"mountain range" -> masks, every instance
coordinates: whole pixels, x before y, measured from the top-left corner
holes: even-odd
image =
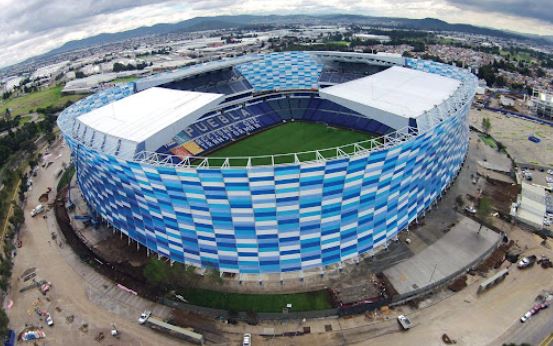
[[[175,23],[165,23],[142,27],[117,33],[104,33],[83,39],[68,42],[57,48],[39,56],[28,59],[24,63],[38,59],[42,59],[59,54],[104,44],[113,43],[147,36],[183,32],[191,32],[207,30],[251,28],[267,26],[274,27],[289,25],[322,25],[351,24],[373,26],[396,29],[407,29],[471,33],[504,38],[529,39],[545,42],[553,42],[553,37],[533,36],[464,24],[451,24],[441,20],[432,18],[416,19],[384,17],[374,17],[359,15],[332,14],[330,15],[263,15],[241,15],[229,16],[197,17]]]

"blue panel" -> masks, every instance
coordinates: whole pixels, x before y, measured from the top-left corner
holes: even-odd
[[[151,250],[175,261],[232,272],[251,273],[290,272],[333,264],[370,251],[392,238],[431,205],[458,173],[468,148],[468,113],[470,101],[431,130],[393,147],[325,162],[270,167],[232,168],[187,168],[172,166],[156,166],[122,160],[79,144],[65,126],[65,122],[91,110],[132,94],[131,85],[103,91],[78,102],[64,111],[58,120],[73,154],[79,185],[89,206],[112,225]],[[407,66],[464,80],[469,73],[450,66],[408,59]],[[293,105],[314,109],[310,116],[314,116],[322,103],[316,99],[290,100]],[[368,126],[368,122],[350,121],[343,126]],[[270,60],[291,59],[288,53],[281,56],[272,55]],[[263,81],[274,86],[275,80]],[[260,110],[268,108],[258,103]],[[308,85],[312,80],[302,78]]]

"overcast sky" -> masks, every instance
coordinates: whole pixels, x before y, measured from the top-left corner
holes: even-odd
[[[308,0],[194,0],[177,1],[167,0],[0,0],[0,67],[10,65],[35,55],[43,53],[60,46],[67,41],[79,39],[105,32],[117,32],[157,23],[176,22],[198,16],[212,16],[226,14],[297,14],[348,13],[372,16],[386,16],[415,18],[434,17],[453,23],[464,23],[522,32],[546,35],[553,35],[553,8],[551,0],[326,0],[322,1]]]

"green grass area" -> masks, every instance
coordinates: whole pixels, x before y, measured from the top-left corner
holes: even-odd
[[[22,126],[29,122],[33,119],[33,116],[29,115],[25,115],[20,117],[18,125],[21,126]],[[36,121],[40,121],[43,117],[41,114]]]
[[[68,185],[76,170],[74,165],[70,165],[63,173],[58,183],[57,188],[58,192],[60,190],[67,185]]]
[[[488,135],[483,135],[482,133],[479,137],[485,144],[497,150],[498,146],[494,138]]]
[[[436,42],[437,44],[448,45],[452,45],[460,42],[460,41],[452,39],[453,38],[449,38],[439,37]]]
[[[18,97],[14,97],[4,101],[0,102],[0,115],[4,114],[8,107],[11,111],[12,116],[23,115],[29,114],[39,108],[45,108],[49,106],[56,107],[64,106],[69,101],[74,102],[84,97],[86,95],[68,95],[66,96],[61,94],[62,86],[54,86],[56,87],[51,87]]]
[[[527,62],[531,62],[535,60],[528,52],[520,51],[515,51],[513,55],[511,52],[505,50],[501,50],[500,53],[501,56],[512,60],[522,61]]]
[[[208,156],[215,157],[228,157],[288,154],[275,157],[275,163],[289,163],[294,162],[294,156],[289,153],[319,150],[324,157],[333,157],[337,154],[335,150],[323,150],[325,149],[371,139],[376,137],[368,133],[357,131],[331,127],[323,124],[297,121],[285,123],[226,146],[213,152]],[[298,159],[302,161],[314,160],[316,157],[314,153],[298,154]],[[270,158],[251,159],[253,165],[271,164]],[[246,159],[235,159],[230,162],[232,166],[246,165]],[[353,152],[353,145],[342,149],[348,153]],[[217,165],[216,159],[210,159],[210,163]]]
[[[328,44],[333,45],[346,47],[350,45],[350,42],[344,41],[326,41],[325,44]]]
[[[192,288],[188,288],[178,291],[190,304],[232,311],[241,312],[253,311],[258,312],[282,312],[282,310],[288,303],[293,305],[292,311],[306,311],[330,309],[332,306],[330,300],[330,294],[326,291],[317,291],[304,293],[288,294],[252,294],[228,293]]]

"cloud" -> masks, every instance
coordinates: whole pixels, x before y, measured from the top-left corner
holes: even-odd
[[[525,1],[519,0],[340,0],[327,0],[323,2],[314,0],[122,0],[0,0],[0,66],[6,66],[60,46],[67,41],[80,39],[101,33],[122,31],[158,23],[172,23],[198,16],[212,16],[228,14],[301,14],[346,13],[363,15],[418,18],[433,17],[452,22],[466,23],[519,31],[553,35],[553,20],[552,7],[546,5],[546,0]]]
[[[553,23],[553,5],[550,0],[447,0],[452,4],[462,9],[468,9],[476,11],[500,13],[506,14],[512,16],[522,17],[541,21],[549,23]]]

